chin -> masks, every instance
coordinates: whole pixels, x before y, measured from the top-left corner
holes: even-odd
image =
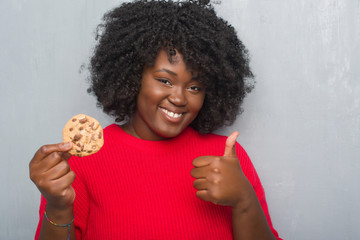
[[[187,127],[181,127],[183,128],[171,129],[163,129],[159,131],[156,131],[156,133],[160,136],[164,138],[173,138],[177,136],[183,132],[183,130]]]

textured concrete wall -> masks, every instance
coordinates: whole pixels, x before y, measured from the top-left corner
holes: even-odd
[[[219,134],[228,134],[233,130],[240,131],[239,141],[248,152],[262,180],[266,192],[273,223],[283,238],[296,240],[329,239],[360,239],[359,221],[360,209],[359,175],[360,169],[360,0],[223,0],[221,5],[215,5],[216,11],[236,28],[240,37],[248,48],[251,56],[251,65],[257,81],[255,90],[249,95],[244,104],[244,112],[233,126],[219,130]],[[87,86],[86,75],[78,72],[87,61],[94,43],[94,31],[104,12],[118,4],[115,0],[99,1],[52,1],[0,0],[0,77],[1,131],[0,146],[2,151],[0,174],[1,191],[0,206],[0,239],[32,239],[38,218],[39,193],[28,177],[28,164],[36,149],[43,144],[61,141],[62,127],[71,116],[81,112],[94,116],[105,126],[114,121],[96,108],[94,99],[86,93]]]

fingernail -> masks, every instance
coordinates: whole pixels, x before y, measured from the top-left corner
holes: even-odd
[[[68,148],[72,146],[73,145],[69,142],[65,142],[67,143],[63,143],[63,145],[61,145],[65,148]]]

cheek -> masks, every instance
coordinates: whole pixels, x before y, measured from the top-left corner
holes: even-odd
[[[201,95],[203,96],[197,96],[193,98],[195,99],[192,99],[192,110],[195,112],[199,112],[201,109],[203,105],[204,101],[205,95]]]
[[[151,109],[155,107],[159,104],[162,95],[163,95],[162,91],[155,87],[149,87],[142,89],[139,93],[139,94],[137,98],[137,103],[138,107],[145,111]]]

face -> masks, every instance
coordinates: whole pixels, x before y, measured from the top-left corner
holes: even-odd
[[[178,135],[195,119],[203,104],[205,95],[205,90],[203,86],[186,67],[181,54],[177,53],[173,62],[169,62],[166,52],[162,50],[156,59],[153,67],[145,67],[142,76],[142,84],[137,99],[137,107],[127,127],[129,133],[141,139],[156,141],[174,137]]]

